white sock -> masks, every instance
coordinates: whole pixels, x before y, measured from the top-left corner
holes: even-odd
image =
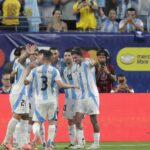
[[[38,123],[34,123],[32,127],[33,128],[33,132],[36,137],[38,137],[40,132],[40,124]]]
[[[19,121],[16,126],[15,129],[13,136],[13,145],[16,147],[20,146],[19,145],[19,141],[20,135],[21,125],[20,121]]]
[[[77,129],[77,140],[79,145],[84,145],[83,140],[84,142],[84,137],[83,130]]]
[[[9,143],[9,141],[15,130],[15,128],[17,124],[19,121],[16,119],[12,117],[8,124],[6,134],[4,141],[4,143]]]
[[[99,145],[100,141],[100,133],[94,133],[94,144]]]
[[[40,127],[40,134],[39,134],[42,144],[45,143],[46,143],[45,136],[45,129],[44,122]]]
[[[28,139],[29,139],[28,143],[30,143],[30,135],[32,131],[32,125],[30,123],[28,126]]]
[[[69,125],[69,132],[70,140],[71,144],[75,145],[76,139],[76,129],[75,125],[71,125],[70,127]]]
[[[53,142],[55,134],[56,126],[54,125],[49,125],[48,134],[48,139],[47,144],[50,145],[51,145],[52,141]]]
[[[29,138],[28,134],[29,136],[28,131],[28,122],[30,121],[26,120],[20,120],[20,127],[21,125],[20,132],[19,143],[19,147],[21,147],[25,144],[28,144],[29,140]]]

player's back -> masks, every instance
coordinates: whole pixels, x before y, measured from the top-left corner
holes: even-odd
[[[35,86],[35,96],[36,102],[41,103],[46,103],[50,101],[51,100],[56,100],[57,92],[56,93],[56,88],[55,83],[56,85],[55,79],[58,74],[58,70],[50,65],[45,64],[43,65],[42,65],[38,67],[37,67],[33,70]]]

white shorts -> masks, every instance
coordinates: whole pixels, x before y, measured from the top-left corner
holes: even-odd
[[[36,106],[33,117],[33,121],[44,122],[45,122],[45,121],[47,117],[49,121],[50,120],[53,119],[56,114],[57,108],[57,103],[55,102],[49,102],[51,103],[37,104],[36,105]]]
[[[64,111],[63,109],[64,113],[64,117],[68,119],[74,119],[76,112],[76,106],[77,100],[72,100],[66,99],[66,102],[64,106]]]
[[[33,116],[35,109],[35,102],[34,98],[30,98],[29,101],[29,106],[30,110],[29,113],[29,117],[33,117]]]
[[[16,113],[17,114],[29,114],[29,102],[26,97],[25,95],[11,94],[10,95],[10,102],[12,110],[12,112]]]
[[[94,115],[95,113],[95,115],[99,114],[99,97],[97,96],[93,97],[89,97],[84,99],[77,100],[76,112],[77,112],[90,115]]]

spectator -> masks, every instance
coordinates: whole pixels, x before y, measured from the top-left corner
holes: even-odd
[[[53,12],[53,17],[52,21],[48,24],[47,31],[48,32],[52,32],[53,31],[58,32],[63,31],[67,31],[67,24],[65,22],[61,21],[61,16],[62,14],[61,10],[57,9],[56,8]]]
[[[9,94],[11,89],[10,76],[10,74],[8,73],[4,73],[2,76],[1,80],[2,84],[2,87],[0,89],[0,94]]]
[[[114,67],[111,65],[107,64],[108,56],[109,58],[107,51],[103,50],[101,50],[97,52],[97,56],[98,62],[95,67],[96,69],[96,81],[98,88],[99,92],[102,93],[110,93],[111,89],[116,78],[114,72]]]
[[[68,28],[68,30],[76,30],[76,17],[77,16],[73,15],[73,5],[75,4],[75,0],[61,0],[61,4],[62,16],[62,20],[67,24]]]
[[[37,0],[25,0],[25,13],[28,19],[29,27],[29,31],[32,32],[39,32],[39,24],[41,24],[41,20],[39,12],[38,3],[37,5]]]
[[[52,12],[54,11],[56,4],[60,1],[58,0],[38,0],[40,13],[41,15],[42,20],[42,24],[45,26],[47,26],[49,22],[50,22],[52,17]]]
[[[117,84],[118,82],[117,86],[112,88],[111,93],[134,93],[134,91],[132,87],[128,86],[126,77],[124,76],[126,75],[120,74],[118,75],[117,76]]]
[[[134,8],[131,8],[127,9],[127,11],[126,18],[121,21],[120,20],[119,27],[119,31],[122,32],[129,32],[137,30],[144,31],[144,25],[142,21],[140,19],[136,18],[136,12]]]
[[[78,30],[87,31],[95,30],[97,26],[97,20],[96,22],[95,12],[98,8],[97,7],[97,3],[93,0],[76,0],[78,1],[74,4],[73,9],[74,16],[75,15],[77,15],[77,20],[76,27]]]
[[[20,25],[20,21],[19,18],[21,14],[23,11],[23,7],[20,2],[19,0],[3,0],[0,5],[2,12],[2,24],[3,26],[7,26],[8,27],[2,29],[5,30],[9,30],[13,31],[11,30],[15,31],[15,27],[13,26],[17,26]]]
[[[109,14],[107,18],[103,11],[101,7],[100,10],[101,22],[100,20],[101,24],[99,28],[101,30],[99,31],[106,32],[118,32],[118,22],[116,22],[116,11],[113,9],[112,8],[109,12]]]

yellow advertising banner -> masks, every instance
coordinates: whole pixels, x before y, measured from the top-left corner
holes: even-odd
[[[117,63],[119,67],[123,70],[128,71],[150,71],[150,47],[127,47],[122,49],[118,52],[117,57]]]

